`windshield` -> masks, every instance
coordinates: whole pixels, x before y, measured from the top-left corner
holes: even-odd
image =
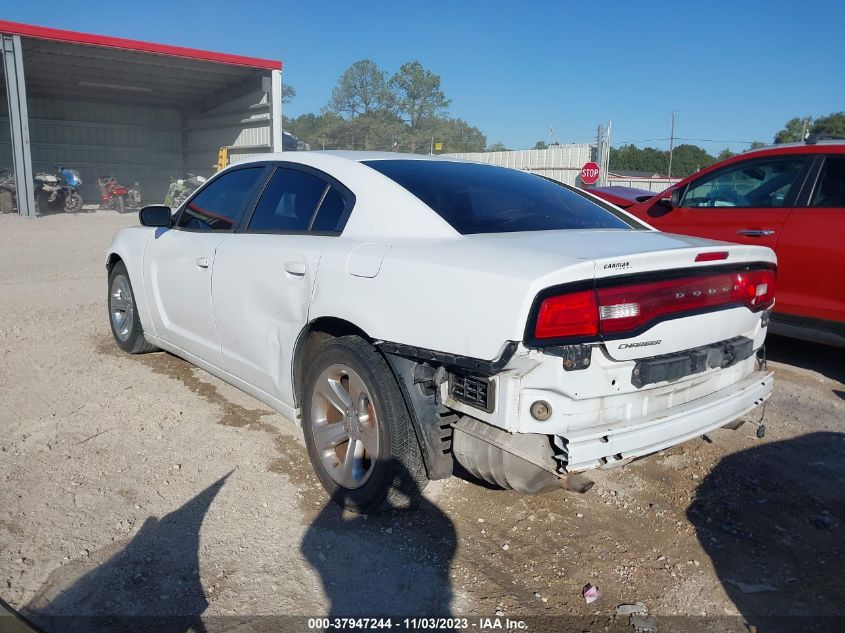
[[[526,172],[488,165],[447,161],[398,159],[363,161],[367,165],[388,177],[409,191],[429,206],[461,234],[492,233],[570,229],[630,229],[636,227],[632,222],[558,183]]]

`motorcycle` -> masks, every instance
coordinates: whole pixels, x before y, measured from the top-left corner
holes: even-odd
[[[83,200],[78,190],[82,184],[82,179],[76,170],[65,168],[60,165],[56,165],[56,175],[42,172],[35,175],[35,193],[36,207],[39,212],[44,211],[62,209],[67,212],[77,212],[83,209]]]
[[[12,172],[4,169],[0,169],[0,214],[11,213],[15,211],[16,207],[16,181]]]
[[[187,179],[178,179],[172,180],[164,201],[164,204],[174,209],[179,207],[193,192],[206,182],[206,178],[189,173]]]
[[[124,186],[120,184],[114,176],[102,176],[96,180],[99,189],[101,201],[100,209],[110,209],[115,210],[119,213],[124,213],[128,204],[129,190]]]
[[[129,207],[134,208],[141,208],[141,193],[139,181],[135,181],[132,188],[128,190],[127,197],[126,201]]]

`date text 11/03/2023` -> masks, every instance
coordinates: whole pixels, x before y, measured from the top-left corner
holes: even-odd
[[[434,617],[392,618],[387,617],[375,618],[367,618],[363,617],[349,618],[336,617],[338,618],[308,618],[308,630],[372,630],[387,629],[410,630],[471,630],[484,631],[505,630],[526,631],[528,627],[527,623],[523,620],[499,617],[459,618]]]

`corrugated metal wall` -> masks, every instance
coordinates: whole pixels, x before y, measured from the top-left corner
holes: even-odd
[[[557,146],[542,150],[526,150],[472,153],[450,153],[445,156],[454,157],[506,167],[529,171],[574,186],[583,164],[595,158],[595,146],[587,144],[570,144]]]
[[[180,174],[182,159],[182,141],[180,112],[176,109],[51,98],[29,97],[28,102],[33,171],[54,173],[55,164],[78,170],[83,180],[82,195],[87,204],[97,204],[100,198],[95,179],[103,175],[114,175],[127,186],[140,181],[144,198],[149,201],[162,200],[171,177]],[[3,162],[11,159],[8,118],[4,103],[0,137],[0,152]]]
[[[186,169],[191,173],[208,176],[213,172],[212,166],[216,163],[219,147],[229,147],[230,163],[236,163],[259,154],[271,151],[272,140],[271,133],[271,115],[268,94],[263,91],[256,91],[200,114],[188,117],[186,123]]]
[[[33,170],[54,173],[55,164],[78,170],[83,180],[82,195],[86,205],[100,203],[96,179],[104,175],[114,175],[123,184],[130,187],[136,182],[140,183],[143,203],[154,203],[163,201],[171,180],[184,177],[188,172],[209,177],[213,172],[220,146],[229,146],[231,162],[271,151],[271,118],[267,93],[259,91],[231,101],[200,115],[183,117],[181,109],[30,96],[28,103]],[[12,169],[10,129],[6,98],[0,100],[0,168]]]

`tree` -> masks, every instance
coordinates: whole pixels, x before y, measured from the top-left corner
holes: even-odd
[[[281,103],[285,104],[289,103],[294,99],[296,95],[296,91],[291,85],[287,84],[282,84]]]
[[[823,117],[820,117],[814,121],[811,131],[811,133],[831,136],[845,137],[845,111],[839,111]]]
[[[431,117],[444,111],[451,103],[440,88],[441,77],[426,69],[417,60],[403,64],[397,73],[390,79],[389,86],[391,91],[395,97],[397,110],[405,115],[411,130],[415,130],[421,119]]]
[[[674,147],[673,158],[673,176],[685,177],[715,162],[715,158],[698,146],[690,144],[682,144]]]
[[[723,149],[716,157],[716,161],[720,161],[725,160],[732,157],[736,155],[736,153],[732,151],[728,148]]]
[[[762,142],[758,141],[753,141],[750,145],[750,149],[753,149],[751,150],[762,148],[766,146],[766,144]]]
[[[421,139],[429,138],[429,144],[433,138],[433,141],[443,143],[443,152],[480,152],[485,150],[487,140],[485,135],[477,128],[470,125],[462,119],[446,117],[430,117],[419,121],[417,133]],[[422,145],[420,149],[428,151],[431,147]]]
[[[783,129],[776,133],[774,140],[775,144],[794,142],[798,142],[804,140],[803,134],[810,130],[813,120],[811,116],[805,117],[795,117],[789,120],[785,125]]]
[[[387,85],[386,74],[372,60],[364,59],[353,63],[341,76],[332,92],[328,106],[328,110],[337,114],[350,117],[371,115],[375,111],[389,109],[393,102]]]
[[[486,148],[486,151],[492,152],[495,151],[510,151],[502,142],[496,142]]]
[[[543,150],[548,148],[547,144],[544,141],[540,140],[535,143],[535,145],[533,149],[538,150]]]

